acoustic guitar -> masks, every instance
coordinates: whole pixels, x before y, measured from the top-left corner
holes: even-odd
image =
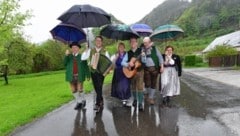
[[[128,78],[132,78],[137,72],[137,70],[140,66],[141,67],[142,64],[141,63],[139,60],[139,57],[135,58],[136,57],[132,57],[130,61],[130,62],[134,63],[134,66],[132,67],[123,67],[123,71],[124,75]]]

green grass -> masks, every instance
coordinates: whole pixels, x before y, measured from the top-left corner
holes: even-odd
[[[64,71],[58,71],[56,72],[45,72],[41,73],[24,75],[14,76],[9,76],[9,85],[3,85],[4,81],[0,79],[0,122],[0,136],[6,135],[12,131],[17,127],[25,124],[32,121],[37,118],[44,116],[47,113],[55,109],[63,104],[68,102],[73,99],[71,92],[69,88],[69,83],[65,82]],[[92,86],[91,80],[84,83],[84,87],[89,93],[93,89]],[[109,74],[105,79],[105,83],[110,83],[112,78],[112,74]]]

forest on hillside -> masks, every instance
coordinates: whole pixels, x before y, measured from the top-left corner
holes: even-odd
[[[158,26],[166,24],[176,24],[180,26],[184,29],[186,37],[187,36],[191,35],[196,36],[217,36],[231,32],[240,29],[240,0],[192,0],[192,2],[181,0],[166,0],[165,2],[158,6],[141,20],[139,22],[148,24],[152,27],[155,28]]]

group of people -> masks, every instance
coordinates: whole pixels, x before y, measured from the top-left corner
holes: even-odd
[[[95,41],[95,47],[91,49],[87,49],[81,54],[79,53],[80,45],[74,42],[70,45],[72,52],[70,53],[67,49],[65,56],[64,63],[66,67],[66,81],[70,82],[70,87],[77,103],[75,109],[77,110],[85,106],[86,102],[83,91],[83,84],[86,79],[89,80],[91,77],[96,95],[95,105],[94,110],[99,111],[102,109],[104,104],[102,91],[103,83],[105,76],[97,69],[98,64],[103,63],[99,56],[102,55],[108,57],[112,62],[114,71],[113,75],[111,91],[111,96],[120,99],[124,106],[129,106],[131,95],[133,98],[132,106],[137,107],[139,111],[143,111],[144,97],[150,105],[155,105],[155,100],[157,84],[159,84],[159,89],[163,99],[163,104],[168,104],[172,96],[180,95],[180,85],[179,78],[181,75],[182,70],[180,58],[179,56],[173,53],[174,49],[173,46],[166,46],[164,54],[161,54],[149,37],[145,37],[142,44],[140,45],[137,38],[133,37],[129,40],[131,49],[128,51],[125,50],[125,44],[122,42],[118,43],[117,53],[111,57],[107,51],[103,46],[103,38],[100,36],[96,36]],[[159,82],[157,82],[160,74],[160,78]]]

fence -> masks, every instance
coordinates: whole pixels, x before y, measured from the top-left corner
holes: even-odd
[[[238,55],[233,55],[221,57],[213,57],[209,58],[209,66],[212,67],[229,67],[236,66],[240,66],[240,54],[236,54]]]

